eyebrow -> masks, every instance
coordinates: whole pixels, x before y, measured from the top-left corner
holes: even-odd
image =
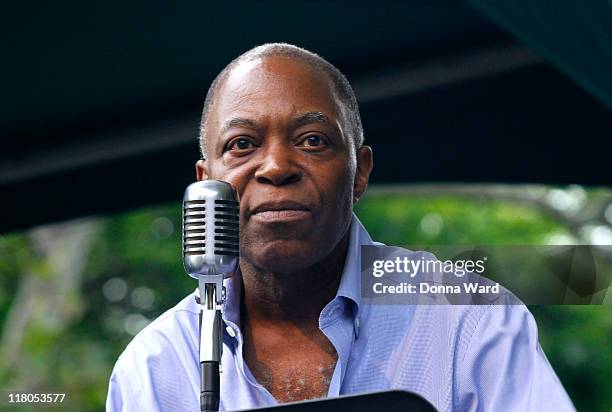
[[[292,128],[298,128],[305,125],[315,123],[330,124],[331,122],[328,116],[321,112],[307,112],[297,116],[292,122]],[[257,122],[251,119],[239,117],[235,117],[225,122],[220,132],[222,134],[233,127],[245,127],[258,128],[259,126]]]
[[[222,134],[224,133],[229,129],[233,127],[248,127],[257,128],[258,126],[257,122],[253,120],[245,118],[237,117],[236,117],[227,121],[223,126],[220,133]]]
[[[298,116],[293,120],[292,124],[294,128],[297,128],[307,124],[316,123],[320,123],[327,124],[331,123],[329,117],[324,114],[325,113],[319,112],[308,112]]]

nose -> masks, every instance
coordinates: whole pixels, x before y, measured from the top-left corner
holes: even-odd
[[[264,160],[259,168],[255,173],[255,178],[259,183],[270,184],[277,186],[295,183],[301,180],[302,176],[302,172],[295,163],[293,157],[292,148],[286,147],[286,144],[275,144],[266,151]]]

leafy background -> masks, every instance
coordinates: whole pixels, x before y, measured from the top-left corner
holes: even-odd
[[[86,411],[103,411],[109,378],[114,362],[133,335],[195,288],[195,281],[183,273],[180,246],[180,203],[102,217],[92,217],[0,236],[0,385],[1,389],[34,392],[59,392],[68,394],[63,404],[45,410]],[[475,185],[410,185],[386,187],[372,187],[356,207],[356,212],[374,239],[394,245],[487,244],[535,245],[588,243],[612,244],[612,193],[606,189],[585,189],[579,186],[566,187]],[[530,306],[539,327],[541,345],[579,411],[612,411],[612,312],[609,305],[593,306]],[[2,410],[35,411],[38,407],[7,405],[5,390]]]

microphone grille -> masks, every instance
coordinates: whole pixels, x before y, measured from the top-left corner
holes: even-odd
[[[206,200],[200,200],[184,201],[183,208],[183,255],[194,255],[205,254],[206,242]]]
[[[231,200],[217,200],[214,201],[214,221],[215,225],[214,230],[214,255],[238,256],[239,246],[239,202]]]
[[[237,257],[239,252],[239,203],[234,189],[227,183],[219,181],[208,180],[191,184],[187,189],[183,201],[183,257],[195,257],[200,256],[207,265],[216,262],[215,257]]]

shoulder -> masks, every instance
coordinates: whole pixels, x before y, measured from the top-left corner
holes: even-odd
[[[189,357],[197,349],[198,319],[199,314],[193,292],[179,302],[176,306],[166,311],[137,334],[127,346],[119,357],[115,366],[115,370],[122,370],[134,372],[141,368],[146,368],[150,370],[160,363],[172,362],[178,358]]]
[[[513,347],[519,345],[535,350],[538,345],[538,329],[534,318],[525,305],[520,304],[478,305],[469,306],[461,320],[462,335],[460,341],[459,361],[463,360],[470,354],[477,357],[477,353],[485,350],[496,349],[501,353],[510,354]]]
[[[458,377],[456,398],[458,409],[469,409],[468,405],[478,404],[485,405],[484,409],[496,410],[502,405],[506,405],[506,410],[572,411],[574,407],[538,342],[538,331],[535,319],[524,304],[496,305],[482,307],[481,313],[474,317],[470,333],[464,339],[457,357],[456,372]]]
[[[197,373],[197,350],[198,318],[199,314],[193,292],[172,308],[168,310],[137,334],[127,346],[116,362],[109,383],[107,399],[107,411],[120,411],[155,410],[164,405],[176,405],[176,394],[192,386]]]
[[[495,356],[511,355],[513,349],[519,346],[535,351],[538,347],[538,329],[534,318],[526,306],[520,303],[510,304],[501,303],[492,305],[476,304],[468,305],[436,304],[416,305],[414,311],[411,327],[417,329],[413,332],[419,335],[427,335],[436,334],[446,342],[450,343],[453,350],[453,363],[458,366],[471,356],[477,357],[479,353],[486,352]]]

